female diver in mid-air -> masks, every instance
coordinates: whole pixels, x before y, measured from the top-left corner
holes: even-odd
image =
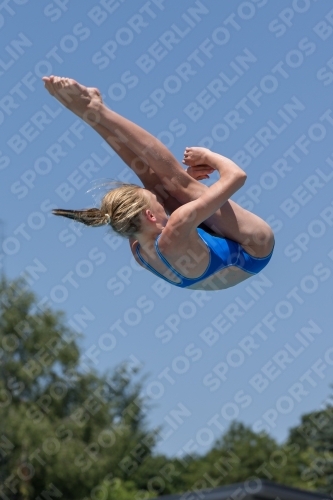
[[[65,106],[93,127],[108,143],[122,159],[138,176],[145,188],[130,184],[122,184],[111,190],[103,197],[100,209],[67,210],[57,209],[52,213],[76,220],[90,226],[110,225],[115,232],[129,239],[130,248],[138,264],[175,286],[188,289],[219,290],[233,286],[261,271],[270,260],[274,245],[274,235],[268,224],[257,216],[244,209],[229,199],[245,182],[247,174],[231,160],[207,149],[199,147],[189,147],[185,149],[183,163],[188,166],[187,173],[181,166],[169,150],[156,138],[140,127],[106,107],[97,89],[84,87],[71,79],[51,76],[43,78],[46,89]],[[216,169],[221,177],[209,188],[197,180],[207,178]]]

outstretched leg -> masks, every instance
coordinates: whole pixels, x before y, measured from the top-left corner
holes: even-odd
[[[161,196],[163,199],[165,210],[170,214],[177,209],[182,204],[175,198],[164,188],[161,180],[155,172],[150,167],[122,142],[118,140],[117,136],[116,136],[103,126],[99,124],[95,124],[93,128],[110,146],[127,165],[131,168],[141,181],[145,188]]]
[[[107,129],[116,138],[114,142],[116,147],[124,144],[140,159],[151,168],[161,180],[164,188],[177,198],[181,204],[188,202],[188,188],[201,191],[204,186],[188,175],[177,161],[170,151],[156,138],[148,132],[132,122],[106,107],[103,103],[98,90],[85,87],[70,79],[55,77],[43,78],[47,90],[63,104],[93,127],[100,125]],[[194,198],[201,196],[199,192]]]
[[[163,187],[161,179],[157,175],[157,174],[122,141],[112,132],[99,123],[90,123],[92,127],[110,146],[117,154],[134,172],[138,176],[145,188],[158,194],[162,197],[166,211],[170,214],[181,205],[178,200],[172,196]],[[96,99],[102,102],[102,99],[98,90],[93,88],[86,88],[89,94],[91,99]],[[70,103],[58,96],[57,95],[58,100],[81,118],[83,118],[83,113],[76,109],[71,109]],[[51,95],[56,95],[49,83],[50,79],[44,76],[45,87],[50,91]],[[55,83],[62,80],[58,76],[51,79]]]
[[[137,125],[109,109],[98,99],[91,98],[88,89],[73,80],[60,78],[55,81],[50,77],[46,86],[52,95],[94,127],[101,125],[111,133],[119,144],[124,144],[153,171],[162,182],[162,188],[171,194],[181,205],[200,197],[207,187],[189,176],[184,170],[169,150],[155,137]],[[271,229],[263,220],[229,200],[212,216],[205,223],[218,234],[240,243],[248,252],[257,257],[263,257],[269,254],[272,248],[274,239]]]

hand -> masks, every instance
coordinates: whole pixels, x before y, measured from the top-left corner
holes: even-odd
[[[208,160],[209,156],[212,152],[206,148],[200,147],[186,147],[184,152],[184,156],[182,162],[188,166],[193,166],[206,165],[210,163]]]
[[[193,178],[199,181],[205,179],[209,179],[209,174],[213,173],[215,169],[210,166],[206,164],[202,164],[204,165],[189,166],[186,170],[189,175]]]

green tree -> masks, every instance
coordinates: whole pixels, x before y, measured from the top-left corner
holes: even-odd
[[[254,433],[251,428],[239,422],[234,421],[226,432],[206,455],[193,458],[186,469],[181,475],[179,480],[174,482],[177,490],[184,490],[211,488],[246,481],[254,478],[273,481],[286,485],[308,489],[313,489],[316,485],[310,480],[306,481],[301,476],[303,468],[308,466],[311,460],[308,449],[302,451],[297,443],[289,442],[279,445],[275,440],[265,433]]]
[[[266,435],[259,435],[255,433],[249,428],[238,422],[234,422],[230,426],[227,432],[218,440],[210,451],[205,456],[196,458],[190,465],[184,474],[186,478],[187,486],[198,488],[202,483],[202,487],[211,487],[225,485],[244,481],[251,477],[264,477],[264,473],[260,470],[269,458],[278,448],[276,442]]]
[[[27,289],[22,281],[7,282],[4,278],[0,284],[0,435],[0,497],[18,500],[27,500],[48,491],[54,491],[64,499],[89,498],[91,492],[97,485],[117,480],[121,482],[122,498],[126,500],[133,493],[142,462],[152,454],[156,432],[148,433],[141,395],[142,380],[133,383],[136,373],[123,366],[117,369],[111,374],[98,375],[93,369],[85,370],[80,369],[80,352],[77,341],[79,336],[67,328],[62,314],[38,309],[36,297]],[[111,500],[115,486],[109,486]]]
[[[330,494],[333,488],[333,409],[330,405],[324,410],[304,415],[300,425],[290,430],[288,440],[280,445],[267,434],[257,434],[242,423],[233,422],[227,431],[205,455],[172,459],[153,453],[158,437],[158,429],[149,430],[146,423],[147,403],[141,396],[143,379],[137,369],[122,365],[111,373],[99,374],[95,370],[80,363],[79,335],[67,328],[63,313],[39,309],[37,300],[22,281],[7,282],[4,278],[0,283],[0,498],[7,500],[40,500],[51,496],[69,500],[96,500],[139,500],[167,494],[210,488],[260,478],[306,489],[320,489]]]
[[[304,460],[300,463],[299,471],[302,484],[306,483],[314,489],[331,494],[333,493],[333,407],[329,402],[325,409],[309,413],[302,416],[300,424],[289,431],[288,443],[297,444],[302,452]]]

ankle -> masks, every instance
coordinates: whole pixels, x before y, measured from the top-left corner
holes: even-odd
[[[101,109],[99,105],[97,104],[95,105],[91,103],[90,102],[82,116],[82,119],[90,125],[94,127],[96,125],[101,124]]]

